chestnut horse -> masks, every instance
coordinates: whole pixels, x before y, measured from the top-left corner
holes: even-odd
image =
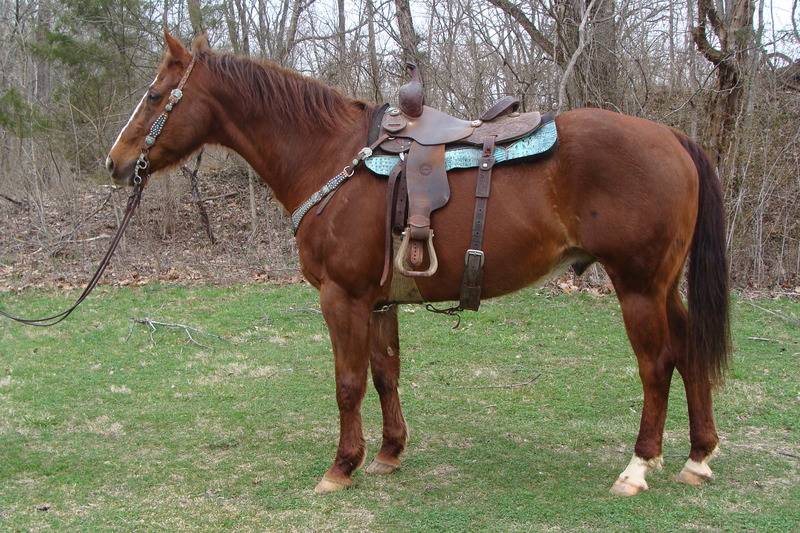
[[[708,464],[719,442],[712,413],[712,389],[722,376],[729,348],[728,289],[721,186],[715,169],[698,144],[671,127],[598,109],[580,109],[556,117],[559,141],[552,153],[522,163],[495,166],[485,232],[483,298],[500,296],[521,289],[573,264],[579,271],[596,260],[606,268],[619,300],[628,337],[637,358],[644,398],[639,432],[632,460],[613,485],[612,492],[631,496],[647,489],[646,474],[662,464],[662,437],[673,370],[677,368],[685,383],[690,423],[691,453],[677,481],[699,486],[713,476]],[[106,164],[115,184],[128,185],[152,173],[175,165],[206,143],[226,146],[244,157],[287,210],[292,213],[351,162],[365,144],[377,108],[318,82],[270,63],[211,51],[203,39],[196,40],[191,52],[165,31],[167,49],[157,75],[110,151]],[[366,458],[360,410],[370,368],[383,414],[383,444],[366,472],[384,474],[399,469],[408,434],[397,393],[400,368],[397,306],[391,306],[390,283],[381,284],[384,261],[384,225],[386,182],[360,165],[319,213],[316,206],[302,220],[296,234],[303,275],[320,291],[320,306],[329,329],[335,361],[336,398],[340,415],[340,436],[335,460],[315,489],[320,493],[350,488],[353,474]],[[422,300],[430,302],[458,300],[474,208],[477,171],[471,169],[450,171],[450,202],[432,214],[440,267],[432,278],[414,278]],[[688,258],[688,313],[679,293],[679,283]],[[166,106],[170,120],[159,125],[157,142],[144,140]],[[184,95],[179,104],[167,104],[167,95],[180,84]],[[136,167],[148,167],[143,177]]]

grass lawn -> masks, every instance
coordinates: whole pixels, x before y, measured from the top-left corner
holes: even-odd
[[[722,441],[720,454],[711,464],[717,479],[702,489],[673,483],[688,454],[688,423],[682,383],[675,377],[665,437],[665,469],[649,476],[651,490],[631,500],[612,496],[608,489],[630,459],[639,421],[641,386],[615,298],[573,293],[549,298],[545,291],[530,290],[484,304],[479,313],[464,313],[460,329],[451,329],[453,319],[430,314],[418,305],[400,309],[403,368],[401,395],[411,435],[402,470],[388,476],[355,475],[355,489],[321,497],[312,490],[334,457],[338,434],[331,351],[315,290],[305,285],[184,288],[151,284],[145,287],[102,290],[65,322],[53,328],[34,328],[0,321],[0,531],[141,532],[226,531],[649,531],[800,531],[800,303],[785,299],[733,300],[734,356],[727,384],[716,396],[716,417]],[[75,293],[29,291],[20,295],[0,294],[0,307],[17,314],[40,315],[64,308]],[[371,389],[363,405],[369,462],[380,446],[380,412],[376,394]]]

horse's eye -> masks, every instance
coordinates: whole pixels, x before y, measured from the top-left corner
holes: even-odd
[[[149,103],[156,104],[161,101],[162,97],[162,95],[152,90],[148,92],[147,99]]]

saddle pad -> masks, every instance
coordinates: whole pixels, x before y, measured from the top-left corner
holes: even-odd
[[[551,121],[527,136],[505,146],[499,146],[495,148],[494,156],[497,163],[533,156],[547,151],[555,145],[557,138],[557,134],[555,121]],[[450,149],[445,152],[445,171],[457,168],[477,168],[481,154],[481,149],[476,147],[465,147],[461,148]],[[379,175],[388,176],[395,165],[401,159],[397,155],[375,155],[365,159],[364,162],[371,171]]]

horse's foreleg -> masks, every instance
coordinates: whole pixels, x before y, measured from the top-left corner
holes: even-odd
[[[383,439],[381,449],[366,471],[373,474],[384,474],[393,472],[401,466],[399,456],[405,448],[408,434],[406,424],[402,414],[398,392],[398,384],[400,372],[400,363],[397,306],[393,306],[386,310],[373,313],[370,323],[370,355],[373,383],[380,397],[383,421]]]
[[[322,286],[320,299],[323,315],[328,326],[335,359],[336,396],[340,417],[340,437],[335,461],[314,490],[320,494],[349,488],[352,484],[351,475],[362,465],[365,455],[365,443],[362,431],[361,404],[366,390],[367,373],[369,365],[369,326],[371,311],[370,302],[354,298],[337,286]]]
[[[665,302],[663,296],[645,294],[618,293],[622,309],[626,329],[638,362],[639,372],[643,387],[644,398],[639,432],[632,460],[614,484],[611,490],[616,494],[631,496],[648,489],[648,485],[645,479],[650,470],[662,467],[662,442],[671,378],[674,367],[674,355],[668,342],[669,334]]]
[[[708,375],[697,375],[689,369],[687,355],[677,358],[676,365],[685,385],[689,416],[691,449],[688,460],[676,479],[680,483],[695,485],[701,485],[712,478],[713,474],[708,464],[717,449],[719,440],[714,421],[711,385]],[[683,354],[688,353],[685,343],[688,320],[688,314],[676,290],[673,298],[668,303],[668,307],[673,343],[683,345]]]

